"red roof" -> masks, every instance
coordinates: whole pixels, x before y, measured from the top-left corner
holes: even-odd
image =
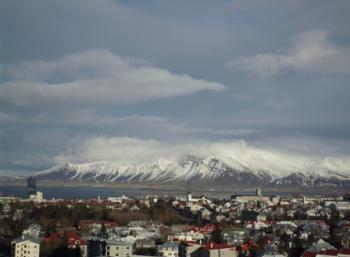
[[[335,256],[337,256],[338,252],[338,250],[336,249],[328,249],[326,250],[321,252],[322,255]]]
[[[213,243],[209,243],[201,247],[207,250],[217,250],[221,249],[234,248],[231,245],[223,243],[224,244],[219,244],[212,242]]]
[[[45,243],[53,242],[56,243],[54,242],[59,242],[60,238],[61,240],[61,235],[57,233],[53,233],[48,237],[41,238],[43,239],[41,240]]]
[[[342,248],[339,252],[339,254],[350,255],[350,248]]]
[[[302,254],[302,257],[315,257],[317,253],[316,252],[306,251]]]

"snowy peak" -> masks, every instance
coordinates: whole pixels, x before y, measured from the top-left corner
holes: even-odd
[[[227,158],[221,159],[211,156],[207,157],[188,155],[178,160],[160,159],[153,162],[140,164],[106,161],[78,164],[67,164],[53,167],[47,170],[35,173],[35,176],[42,179],[73,181],[119,182],[158,183],[200,183],[250,185],[261,184],[270,184],[275,186],[292,185],[307,187],[312,186],[345,186],[350,185],[350,180],[348,163],[341,160],[324,159],[317,162],[307,162],[289,167],[283,167],[261,160],[257,163],[249,162],[245,159],[240,161],[236,158]]]

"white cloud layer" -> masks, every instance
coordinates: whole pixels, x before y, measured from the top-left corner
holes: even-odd
[[[261,75],[273,75],[290,70],[302,72],[329,73],[346,73],[350,71],[350,49],[334,45],[329,41],[327,32],[322,30],[311,30],[297,35],[291,42],[289,49],[275,53],[261,53],[254,56],[242,57],[237,60],[227,62],[226,66],[238,70],[242,70]]]
[[[58,60],[49,62],[43,61],[33,61],[4,67],[5,81],[0,86],[0,98],[16,106],[23,107],[48,103],[95,105],[111,105],[137,103],[152,100],[187,95],[203,90],[220,91],[224,90],[225,86],[219,83],[196,79],[185,74],[177,75],[166,70],[145,65],[138,65],[134,60],[130,61],[105,50],[92,50],[68,55]]]

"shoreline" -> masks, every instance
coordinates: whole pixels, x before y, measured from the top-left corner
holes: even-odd
[[[244,187],[235,185],[229,186],[217,186],[202,184],[194,184],[190,185],[184,184],[181,185],[177,184],[158,184],[136,183],[112,183],[90,182],[74,182],[39,180],[38,179],[37,184],[38,187],[51,188],[59,187],[72,188],[76,187],[87,188],[93,187],[95,189],[101,188],[102,189],[128,189],[147,190],[151,190],[176,193],[184,194],[190,191],[197,194],[219,194],[242,195],[242,194],[254,192],[256,188],[253,186]],[[313,188],[287,187],[282,188],[272,187],[263,187],[263,191],[272,195],[298,195],[302,194],[309,195],[336,196],[341,196],[348,192],[348,189],[344,188],[335,188],[331,187]],[[2,186],[11,186],[26,187],[26,180],[21,180],[19,181],[0,181],[0,190]]]

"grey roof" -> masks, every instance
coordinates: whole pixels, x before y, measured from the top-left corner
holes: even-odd
[[[178,245],[176,242],[168,241],[167,241],[163,244],[158,246],[158,249],[174,249],[172,250],[178,249]]]
[[[327,249],[335,249],[335,247],[330,244],[322,239],[319,239],[316,243],[306,250],[308,251],[317,252]]]
[[[263,253],[262,256],[275,256],[286,255],[280,252],[276,249],[272,247],[267,248]]]
[[[27,241],[29,241],[33,243],[40,244],[40,239],[38,238],[33,237],[29,235],[21,235],[23,236],[19,237],[12,241],[13,245],[15,242],[15,244],[20,243]]]
[[[82,238],[89,241],[90,240],[99,241],[103,241],[110,245],[130,246],[132,245],[131,243],[119,240],[112,240],[99,237],[95,236],[90,236]]]

